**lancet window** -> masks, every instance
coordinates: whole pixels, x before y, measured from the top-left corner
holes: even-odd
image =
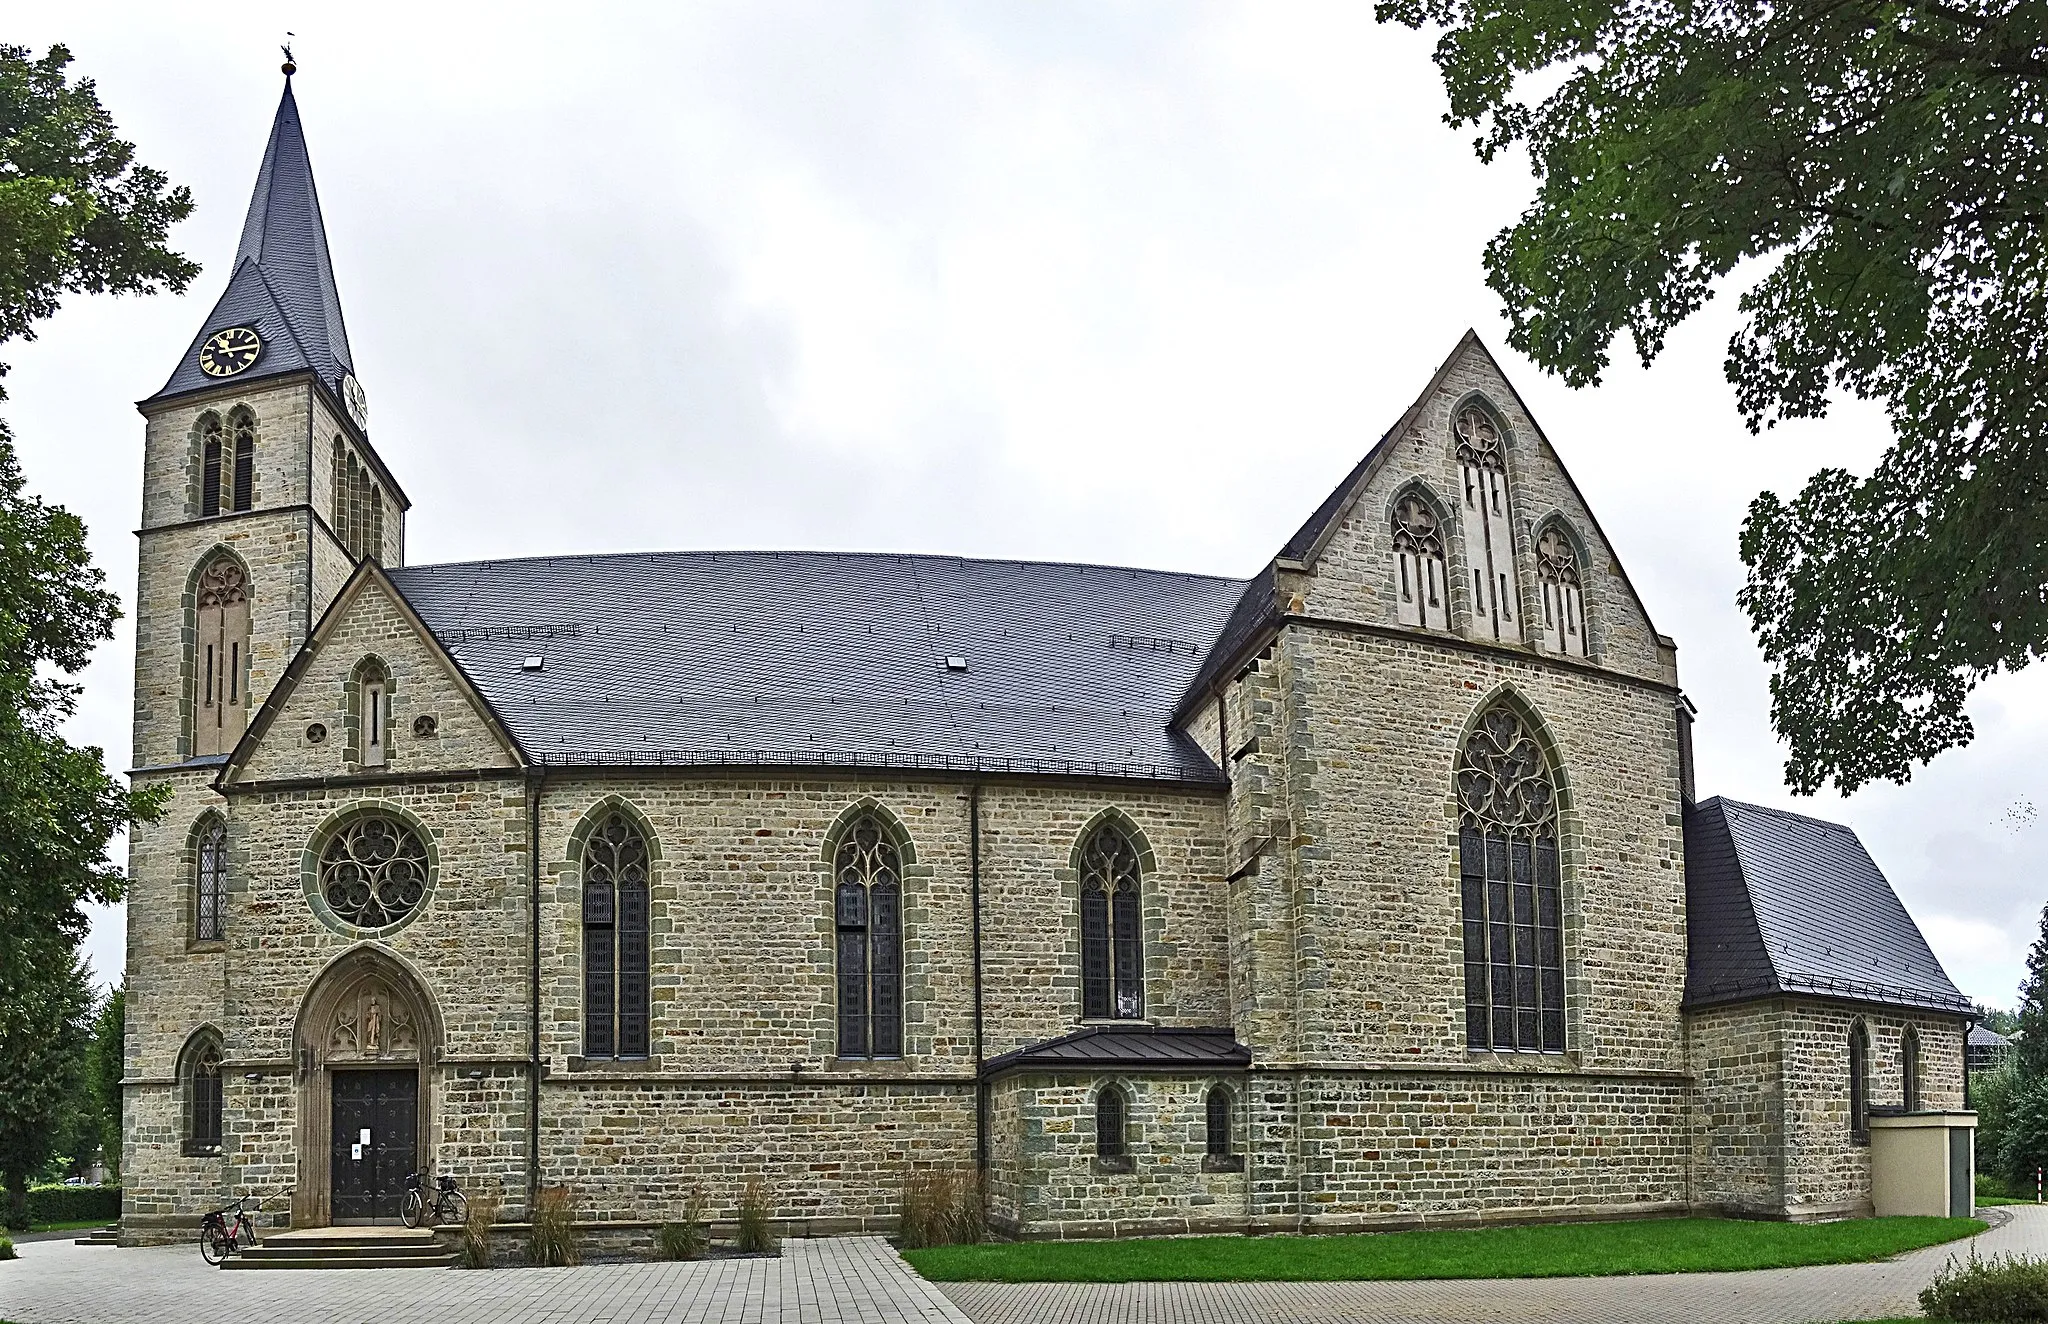
[[[1411,493],[1398,502],[1393,519],[1392,536],[1396,565],[1397,620],[1405,624],[1437,629],[1448,629],[1448,576],[1443,532],[1435,513],[1421,496]]]
[[[1909,1026],[1903,1031],[1901,1046],[1902,1102],[1906,1112],[1916,1112],[1921,1109],[1920,1050],[1919,1037],[1915,1028]]]
[[[183,1083],[185,1095],[185,1147],[188,1152],[209,1152],[218,1150],[222,1136],[222,1088],[221,1075],[222,1053],[219,1039],[208,1030],[202,1033],[187,1049]]]
[[[1096,1156],[1099,1160],[1118,1161],[1128,1157],[1127,1114],[1124,1096],[1115,1085],[1106,1085],[1098,1090],[1096,1097]]]
[[[1219,1084],[1210,1087],[1205,1098],[1206,1122],[1206,1155],[1211,1158],[1227,1158],[1234,1152],[1233,1139],[1233,1127],[1234,1099],[1229,1088]]]
[[[1104,823],[1092,831],[1081,850],[1081,929],[1083,1017],[1093,1019],[1138,1019],[1145,1016],[1140,853],[1128,833],[1115,823]]]
[[[1587,656],[1587,634],[1579,558],[1573,543],[1561,528],[1553,524],[1544,531],[1537,544],[1537,568],[1542,597],[1541,635],[1544,647],[1553,652],[1581,658]]]
[[[1460,470],[1463,562],[1472,580],[1472,630],[1482,638],[1518,641],[1523,637],[1519,616],[1504,443],[1499,425],[1486,410],[1474,402],[1459,410],[1453,425],[1455,451]]]
[[[255,416],[245,408],[236,408],[225,427],[218,415],[208,413],[199,424],[201,434],[200,515],[206,517],[248,510],[252,507]]]
[[[585,840],[582,857],[585,1006],[584,1050],[588,1058],[645,1058],[650,1051],[649,854],[647,840],[632,818],[622,811],[610,810]]]
[[[336,535],[352,556],[358,559],[383,557],[383,496],[369,466],[363,463],[341,437],[336,437],[333,446],[331,513],[330,520]]]
[[[1456,791],[1460,814],[1459,851],[1468,1048],[1481,1051],[1562,1052],[1565,1046],[1563,951],[1556,794],[1546,759],[1526,724],[1512,708],[1501,704],[1485,712],[1466,743],[1456,769]]]
[[[845,1058],[892,1058],[902,1056],[902,1001],[901,854],[890,830],[874,814],[863,814],[842,833],[834,854],[834,912],[836,939],[838,1021],[838,1056]]]
[[[199,943],[224,939],[227,872],[227,837],[225,823],[217,816],[209,815],[201,824],[197,837],[194,859],[194,903],[192,937]]]
[[[194,689],[194,756],[230,753],[246,725],[248,648],[250,629],[250,605],[246,576],[239,563],[223,553],[204,567],[197,580],[196,625],[192,670]]]
[[[1869,1071],[1870,1041],[1865,1023],[1859,1019],[1852,1023],[1848,1045],[1849,1098],[1848,1103],[1850,1134],[1853,1143],[1863,1144],[1869,1141]]]

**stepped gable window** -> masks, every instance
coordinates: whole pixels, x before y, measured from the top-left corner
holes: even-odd
[[[901,922],[902,854],[889,827],[874,813],[863,812],[840,834],[833,858],[838,1017],[837,1055],[842,1058],[894,1058],[902,1056],[902,937]]]
[[[633,817],[616,808],[606,811],[582,843],[582,912],[584,951],[584,1054],[586,1058],[646,1058],[650,1051],[650,853],[647,838]]]
[[[180,1075],[184,1102],[184,1151],[188,1154],[209,1154],[219,1151],[222,1135],[222,1051],[219,1036],[209,1028],[200,1031],[188,1042]]]
[[[1460,472],[1461,494],[1460,522],[1464,565],[1471,578],[1473,633],[1481,638],[1520,641],[1521,637],[1503,431],[1494,416],[1476,401],[1460,407],[1453,419],[1453,441]]]
[[[1551,523],[1537,541],[1537,569],[1542,598],[1541,633],[1543,646],[1551,652],[1582,658],[1587,655],[1587,634],[1579,555],[1571,539],[1557,523]]]
[[[1132,1166],[1129,1147],[1127,1108],[1125,1097],[1115,1084],[1106,1084],[1099,1088],[1095,1097],[1095,1157],[1102,1168],[1118,1171],[1130,1171]]]
[[[423,837],[411,824],[390,813],[373,810],[350,815],[329,833],[318,851],[317,878],[319,895],[332,918],[357,930],[382,931],[396,927],[413,916],[427,896],[432,876],[432,860]]]
[[[1090,832],[1080,851],[1080,890],[1083,1014],[1084,1019],[1141,1019],[1145,1014],[1140,851],[1127,830],[1115,821],[1101,823]]]
[[[196,627],[191,664],[194,688],[194,756],[226,754],[234,748],[246,726],[248,649],[250,629],[250,605],[246,574],[238,561],[223,552],[204,566],[196,579]]]
[[[1565,1047],[1564,986],[1556,792],[1545,756],[1521,716],[1507,704],[1496,704],[1481,717],[1461,753],[1455,776],[1460,819],[1459,852],[1468,1048],[1477,1051],[1562,1052]]]
[[[1869,1140],[1869,1068],[1870,1046],[1868,1031],[1860,1017],[1852,1023],[1849,1035],[1847,1054],[1848,1075],[1848,1102],[1850,1137],[1853,1144],[1867,1144]]]
[[[1396,503],[1392,524],[1392,539],[1396,563],[1397,619],[1404,624],[1437,629],[1448,629],[1448,576],[1443,530],[1434,510],[1419,493],[1411,492]]]
[[[1902,1097],[1903,1108],[1910,1113],[1922,1110],[1920,1070],[1920,1044],[1917,1030],[1911,1025],[1903,1030],[1901,1045]]]
[[[211,942],[224,940],[227,875],[227,825],[218,815],[208,814],[201,819],[195,836],[192,941]]]

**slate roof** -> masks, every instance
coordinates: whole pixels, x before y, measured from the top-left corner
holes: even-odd
[[[1013,1051],[987,1061],[983,1074],[991,1076],[1011,1071],[1037,1069],[1233,1071],[1249,1066],[1252,1051],[1237,1041],[1229,1028],[1171,1028],[1139,1024],[1127,1026],[1095,1026]]]
[[[2011,1039],[1980,1024],[1973,1024],[1970,1028],[1967,1041],[1969,1048],[1990,1051],[1999,1051],[2009,1049],[2012,1043]]]
[[[1689,947],[1686,1004],[1698,1006],[1790,993],[1837,997],[1968,1014],[1972,1006],[1949,979],[1919,930],[1854,832],[1843,825],[1717,797],[1689,809],[1684,822]]]
[[[213,332],[236,325],[254,325],[265,346],[256,364],[229,379],[237,384],[311,369],[338,397],[341,377],[354,371],[303,129],[288,77],[260,168],[229,283],[164,387],[151,400],[158,400],[224,384],[198,369],[197,350]]]
[[[567,765],[783,765],[1084,775],[1215,785],[1223,778],[1209,758],[1169,724],[1170,713],[1244,589],[1244,581],[1113,567],[905,555],[797,552],[681,552],[540,558],[406,567],[388,576],[463,668],[534,763]]]

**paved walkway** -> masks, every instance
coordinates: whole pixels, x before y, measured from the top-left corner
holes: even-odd
[[[1372,1324],[1423,1324],[1510,1321],[1549,1324],[1806,1324],[1811,1321],[1859,1320],[1920,1314],[1916,1296],[1951,1255],[2019,1253],[2048,1255],[2048,1207],[2013,1206],[2008,1219],[1972,1240],[1916,1251],[1887,1262],[1736,1273],[1623,1277],[1376,1283],[1118,1284],[947,1284],[943,1290],[977,1324]]]
[[[376,1321],[423,1320],[446,1324],[971,1324],[936,1289],[922,1281],[879,1237],[786,1241],[782,1257],[679,1263],[599,1265],[570,1269],[504,1269],[485,1272],[368,1269],[221,1273],[202,1262],[196,1246],[138,1249],[84,1248],[65,1242],[21,1245],[19,1261],[0,1263],[0,1319],[20,1324],[218,1324],[222,1321],[287,1321],[291,1324],[371,1324]]]
[[[53,1241],[22,1245],[18,1262],[0,1263],[0,1318],[22,1324],[216,1324],[222,1320],[336,1324],[423,1318],[439,1324],[1337,1324],[1529,1321],[1561,1324],[1790,1324],[1917,1314],[1916,1295],[1951,1254],[2048,1253],[2048,1209],[2027,1206],[1972,1242],[1930,1248],[1885,1263],[1727,1274],[1451,1282],[1283,1284],[953,1284],[940,1290],[923,1282],[877,1237],[789,1241],[781,1258],[490,1271],[348,1270],[221,1273],[204,1264],[194,1247],[114,1250]]]

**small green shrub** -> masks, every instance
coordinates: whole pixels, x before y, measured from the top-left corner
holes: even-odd
[[[656,1258],[673,1261],[688,1261],[702,1259],[708,1247],[707,1204],[704,1192],[699,1188],[693,1190],[685,1200],[680,1221],[664,1222],[656,1233]]]
[[[121,1187],[117,1185],[87,1186],[60,1186],[31,1187],[28,1193],[28,1214],[30,1222],[36,1226],[97,1220],[112,1221],[120,1217],[121,1209]]]
[[[466,1268],[483,1269],[492,1267],[492,1228],[497,1220],[500,1204],[500,1194],[494,1189],[488,1192],[480,1191],[467,1201],[466,1216],[461,1229],[458,1251],[459,1262]]]
[[[770,1204],[764,1183],[756,1177],[749,1179],[742,1191],[735,1246],[742,1254],[766,1254],[774,1251],[776,1243],[770,1228]]]
[[[576,1213],[573,1193],[565,1187],[550,1187],[540,1191],[531,1216],[529,1239],[529,1260],[532,1265],[546,1267],[573,1266],[581,1263],[580,1248],[574,1226]]]
[[[946,1169],[908,1171],[903,1190],[900,1228],[901,1245],[909,1249],[965,1244],[979,1244],[987,1239],[986,1211],[977,1174]]]
[[[4,1236],[0,1236],[0,1261],[12,1260],[19,1257],[11,1240]]]
[[[1952,1256],[1931,1285],[1920,1293],[1919,1300],[1925,1314],[1931,1319],[1974,1322],[1978,1324],[2034,1324],[2048,1321],[2048,1261],[2011,1255],[1980,1260],[1973,1252],[1967,1263],[1958,1263]]]

